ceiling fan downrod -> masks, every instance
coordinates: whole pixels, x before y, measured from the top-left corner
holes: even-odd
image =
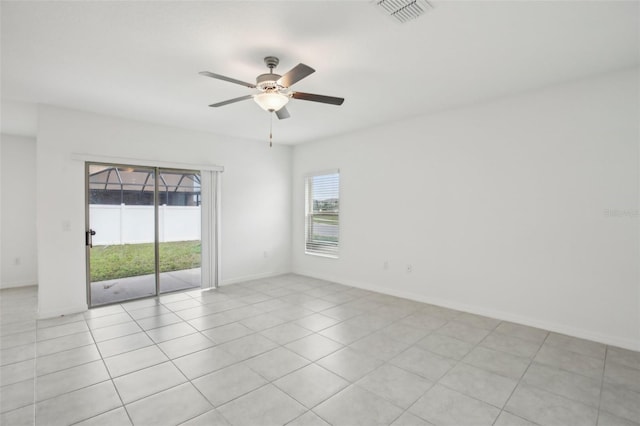
[[[272,56],[268,56],[264,58],[265,65],[269,68],[271,73],[273,73],[273,69],[279,64],[279,59],[276,57]]]

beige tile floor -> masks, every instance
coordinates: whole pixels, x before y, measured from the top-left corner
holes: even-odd
[[[213,291],[192,291],[94,309],[86,313],[35,321],[36,288],[1,290],[0,425],[31,425],[263,425],[640,425],[640,353],[488,318],[300,276],[286,275],[227,286]]]

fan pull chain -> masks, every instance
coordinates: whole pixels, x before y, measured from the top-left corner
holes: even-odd
[[[270,132],[269,136],[270,148],[272,147],[272,131],[273,115],[273,111],[270,115]]]

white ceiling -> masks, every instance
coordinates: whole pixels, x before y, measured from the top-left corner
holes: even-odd
[[[448,108],[475,103],[596,74],[639,65],[639,1],[433,1],[434,8],[417,20],[402,25],[383,15],[370,1],[210,1],[96,1],[1,1],[1,43],[2,99],[6,105],[44,103],[262,141],[267,140],[270,116],[250,100],[214,109],[206,105],[251,93],[249,88],[197,75],[203,69],[251,82],[255,76],[266,71],[262,57],[275,54],[282,60],[276,71],[282,74],[301,61],[315,68],[317,72],[293,86],[295,90],[344,97],[345,103],[340,107],[296,100],[289,102],[290,120],[274,121],[274,142],[296,144]],[[3,122],[3,129],[11,128],[11,122]]]

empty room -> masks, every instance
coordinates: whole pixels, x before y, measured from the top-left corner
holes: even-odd
[[[640,426],[640,1],[554,1],[364,0],[342,1],[0,1],[0,425],[53,425],[426,426]]]

